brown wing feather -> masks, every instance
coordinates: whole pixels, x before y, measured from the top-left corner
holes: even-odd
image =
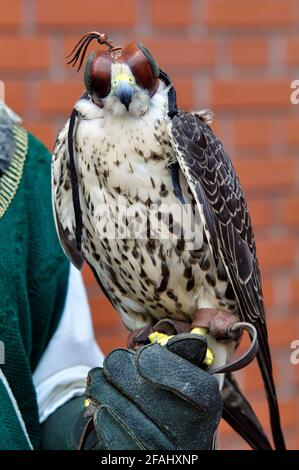
[[[198,203],[202,204],[207,228],[210,237],[215,259],[221,257],[230,277],[242,319],[252,321],[259,318],[262,323],[264,319],[264,307],[254,238],[246,202],[238,179],[232,164],[221,143],[206,124],[194,114],[180,112],[172,121],[171,129],[173,142],[178,156],[178,160]]]
[[[217,265],[220,256],[228,275],[235,295],[240,317],[244,320],[255,324],[258,334],[260,347],[258,355],[258,360],[265,385],[269,406],[273,437],[276,447],[281,449],[285,448],[280,422],[278,406],[272,372],[272,367],[265,319],[265,315],[260,275],[253,232],[245,198],[239,181],[230,159],[226,153],[221,142],[217,139],[210,127],[203,122],[197,115],[180,111],[170,123],[170,134],[173,146],[180,166],[188,182],[191,191],[196,200],[197,204],[201,204],[203,210],[205,231]]]
[[[84,259],[81,253],[77,250],[76,241],[67,230],[63,229],[58,217],[56,209],[54,207],[54,213],[57,231],[61,245],[65,254],[70,260],[77,269],[81,271],[84,261]]]
[[[232,374],[225,375],[223,391],[222,393],[223,399],[223,408],[222,417],[234,430],[244,438],[253,449],[258,450],[272,450],[271,445],[255,413],[250,404],[240,389],[237,382]]]

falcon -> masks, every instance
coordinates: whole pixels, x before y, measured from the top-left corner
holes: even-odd
[[[82,65],[90,42],[94,39],[106,47],[90,53],[86,61],[84,77],[86,91],[76,103],[70,118],[60,132],[55,144],[52,163],[53,205],[58,235],[65,253],[77,267],[81,269],[84,259],[91,266],[100,285],[130,332],[134,347],[141,338],[166,343],[170,335],[186,331],[206,336],[209,346],[205,360],[207,371],[217,372],[224,399],[224,418],[255,448],[270,449],[271,445],[250,405],[240,390],[230,372],[247,364],[245,354],[234,366],[229,361],[240,340],[241,327],[247,328],[256,348],[258,343],[257,358],[266,390],[275,449],[285,449],[271,364],[260,275],[252,226],[243,192],[230,158],[210,127],[212,116],[211,111],[187,112],[177,108],[175,88],[167,74],[161,69],[148,49],[140,43],[117,47],[103,34],[92,32],[83,36],[70,55],[70,63]],[[252,345],[250,360],[256,351]]]

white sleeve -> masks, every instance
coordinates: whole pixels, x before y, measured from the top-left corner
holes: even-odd
[[[40,422],[45,421],[50,414],[73,397],[82,395],[85,389],[87,372],[93,367],[103,365],[103,355],[95,341],[91,317],[86,294],[81,274],[75,267],[71,265],[66,300],[62,317],[56,331],[50,341],[33,375],[33,379],[36,390],[39,409]]]

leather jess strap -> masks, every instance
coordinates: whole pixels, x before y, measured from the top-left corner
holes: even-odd
[[[249,334],[251,341],[249,348],[240,357],[233,361],[218,367],[211,367],[207,370],[210,374],[225,373],[233,372],[241,369],[247,366],[255,357],[258,351],[258,340],[256,328],[251,324],[247,322],[240,322],[238,317],[234,313],[221,309],[202,308],[196,313],[192,323],[192,328],[199,327],[204,327],[208,329],[210,334],[217,340],[221,342],[227,342],[236,341],[238,344],[241,340],[243,331],[246,330]]]
[[[234,314],[216,309],[201,309],[195,316],[192,325],[187,322],[171,320],[169,318],[161,320],[153,326],[146,327],[135,331],[129,335],[127,346],[131,349],[136,349],[150,342],[148,336],[153,332],[158,332],[166,334],[170,336],[180,334],[190,333],[193,328],[200,327],[207,328],[212,336],[220,342],[229,342],[233,341],[240,342],[241,337],[244,330],[248,332],[251,342],[247,350],[239,357],[235,360],[221,366],[208,368],[207,372],[211,374],[228,373],[239,370],[247,366],[255,357],[258,351],[258,340],[256,328],[251,324],[247,322],[240,322]]]
[[[230,373],[241,369],[247,366],[255,357],[258,351],[258,340],[256,328],[253,325],[246,322],[235,322],[231,327],[231,331],[240,331],[247,330],[251,339],[251,343],[248,349],[238,358],[234,361],[226,364],[222,366],[209,368],[207,372],[211,374],[226,373]]]

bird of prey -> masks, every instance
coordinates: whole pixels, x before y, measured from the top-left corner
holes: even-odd
[[[58,234],[65,252],[79,269],[85,259],[93,270],[99,283],[131,332],[144,331],[165,319],[190,327],[193,333],[207,334],[209,348],[205,365],[221,370],[238,344],[233,326],[237,319],[255,326],[259,347],[257,357],[267,394],[274,445],[278,449],[285,448],[273,378],[260,276],[252,227],[244,195],[230,158],[210,127],[211,115],[210,111],[186,112],[177,108],[174,84],[142,43],[116,46],[103,34],[92,32],[83,36],[70,55],[70,63],[82,65],[89,43],[94,39],[108,48],[90,53],[86,62],[84,77],[86,92],[76,103],[70,118],[58,135],[54,149],[52,165],[53,204]],[[229,373],[224,384],[227,399],[224,403],[224,414],[232,426],[256,448],[272,448],[249,405]],[[153,341],[162,335],[156,331],[150,335]]]

